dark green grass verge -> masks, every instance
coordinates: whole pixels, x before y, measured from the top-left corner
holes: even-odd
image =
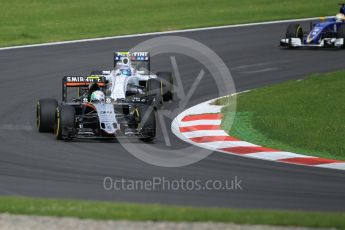
[[[331,15],[335,15],[338,10],[337,0],[316,0],[312,2],[305,0],[284,0],[280,1],[262,0],[212,0],[174,0],[170,1],[154,0],[87,0],[80,1],[62,0],[2,0],[0,10],[0,46],[6,46],[37,43],[98,37],[148,32],[182,29],[261,21]],[[285,27],[281,33],[284,34]]]
[[[345,160],[345,72],[342,71],[334,73],[315,75],[301,81],[292,81],[285,83],[253,90],[250,92],[238,95],[237,99],[237,111],[233,126],[230,127],[230,119],[234,114],[226,107],[222,108],[225,115],[222,122],[222,127],[229,131],[230,135],[246,141],[267,147],[288,151],[328,158]]]
[[[197,208],[172,206],[135,204],[123,203],[99,202],[52,199],[37,199],[21,197],[12,197],[2,196],[0,199],[0,212],[5,213],[46,216],[71,217],[94,219],[99,220],[121,220],[144,221],[166,221],[179,222],[183,221],[190,222],[228,222],[242,224],[277,225],[282,226],[298,226],[324,228],[332,228],[345,229],[345,213],[332,213],[279,211],[267,210],[245,210],[212,208]]]

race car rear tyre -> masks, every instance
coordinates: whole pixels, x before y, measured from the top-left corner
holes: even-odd
[[[338,38],[343,38],[344,40],[344,44],[345,42],[345,25],[341,25],[338,30]],[[345,44],[342,46],[340,47],[343,49],[345,49]]]
[[[62,105],[58,107],[57,106],[55,116],[56,122],[55,129],[54,131],[57,139],[60,140],[67,140],[72,138],[71,134],[73,133],[75,126],[75,110],[73,106],[67,105]]]
[[[287,29],[286,34],[286,38],[300,38],[302,41],[303,37],[303,33],[304,34],[302,26],[299,24],[290,24]]]
[[[145,104],[139,104],[137,107],[139,115],[139,120],[138,129],[142,131],[141,132],[144,137],[139,139],[145,142],[152,142],[154,139],[156,135],[156,122],[155,111],[153,107]]]
[[[150,79],[147,81],[146,88],[147,95],[150,99],[154,99],[154,104],[156,107],[161,105],[162,103],[162,86],[161,82],[157,79]]]
[[[162,87],[163,101],[167,102],[168,101],[172,101],[173,99],[173,91],[174,87],[173,87],[174,82],[173,75],[171,72],[158,72],[157,75],[158,79],[162,80],[161,81]]]
[[[37,102],[36,111],[36,124],[39,132],[52,132],[54,131],[55,119],[55,112],[58,105],[58,104],[57,100],[53,99],[41,99]]]

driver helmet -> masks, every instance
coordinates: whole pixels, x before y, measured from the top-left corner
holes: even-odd
[[[336,22],[343,22],[345,15],[341,13],[338,13],[335,18]]]
[[[125,67],[120,68],[120,75],[127,76],[131,76],[132,74],[131,68],[129,66],[125,66]]]
[[[345,15],[345,4],[340,4],[340,13]]]
[[[121,61],[122,64],[125,65],[130,65],[130,60],[127,56],[125,59],[124,57]]]
[[[99,90],[95,91],[92,93],[90,98],[91,102],[104,102],[105,100],[105,96],[103,92]]]

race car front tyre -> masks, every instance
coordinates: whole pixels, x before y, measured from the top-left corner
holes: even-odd
[[[162,104],[162,87],[161,82],[157,79],[152,79],[154,78],[147,80],[146,89],[147,95],[150,99],[154,100],[154,104],[157,108],[158,107]]]
[[[338,28],[338,38],[343,38],[344,40],[344,44],[345,42],[345,26],[344,24],[342,25]],[[344,46],[341,46],[342,49],[345,49],[345,44],[342,45]]]
[[[172,101],[173,99],[173,95],[174,83],[173,74],[170,72],[158,72],[157,75],[158,79],[160,79],[162,86],[163,101],[167,102],[168,101]]]
[[[52,132],[54,131],[55,119],[55,112],[58,105],[58,104],[57,100],[53,99],[41,99],[37,102],[36,111],[36,124],[39,132]]]
[[[299,24],[290,24],[287,29],[286,34],[286,38],[301,38],[299,39],[303,40],[303,34],[304,34],[302,26]]]
[[[57,106],[55,116],[56,122],[55,129],[54,131],[57,139],[60,140],[67,140],[72,138],[71,134],[73,133],[75,126],[75,110],[73,106],[67,105],[62,105],[58,107]]]
[[[152,142],[154,139],[156,135],[156,122],[155,111],[153,107],[149,105],[143,104],[139,104],[137,107],[139,115],[139,120],[138,129],[141,130],[141,134],[145,137],[139,139],[145,142]]]

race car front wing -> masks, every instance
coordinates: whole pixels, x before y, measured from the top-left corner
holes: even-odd
[[[306,44],[299,38],[284,38],[286,39],[281,39],[280,44],[280,46],[296,48],[299,47],[342,47],[344,44],[344,39],[342,38],[323,38],[319,44]]]

